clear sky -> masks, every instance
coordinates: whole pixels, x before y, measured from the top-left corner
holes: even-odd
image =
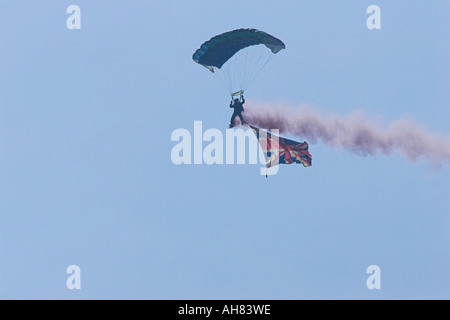
[[[438,170],[426,162],[410,163],[398,155],[365,157],[319,143],[309,145],[314,164],[309,169],[299,165],[282,166],[278,174],[267,179],[259,174],[260,165],[173,165],[170,154],[175,144],[169,139],[176,128],[193,130],[194,120],[202,120],[204,129],[217,127],[225,132],[230,116],[228,93],[200,66],[192,61],[192,55],[202,42],[219,33],[241,27],[253,27],[283,39],[287,48],[275,57],[246,92],[247,102],[267,103],[281,100],[293,105],[308,103],[319,111],[344,116],[359,108],[386,125],[407,114],[429,131],[450,136],[450,43],[449,1],[244,1],[103,1],[42,1],[0,0],[0,299],[15,299],[345,299],[450,298],[450,169],[447,164]],[[81,6],[81,30],[66,29],[67,9],[72,3]],[[374,3],[381,8],[381,30],[366,29],[367,8]],[[381,290],[368,290],[366,268],[372,264],[381,267]],[[81,269],[81,290],[67,290],[67,266],[78,265]]]

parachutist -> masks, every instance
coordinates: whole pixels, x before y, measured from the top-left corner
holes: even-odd
[[[244,111],[243,104],[246,102],[242,94],[239,99],[235,98],[237,99],[232,100],[229,107],[234,109],[234,111],[230,120],[230,124],[229,128],[233,128],[234,126],[234,120],[237,115],[240,119],[242,125],[245,123],[243,118],[242,113]]]
[[[248,28],[240,28],[217,35],[206,41],[195,51],[192,57],[194,62],[208,69],[213,77],[218,81],[222,83],[229,94],[235,97],[243,93],[243,89],[247,89],[259,73],[273,56],[286,48],[285,44],[279,39],[267,33],[260,30]]]

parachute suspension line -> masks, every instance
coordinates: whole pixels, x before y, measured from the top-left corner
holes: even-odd
[[[229,92],[231,93],[237,90],[246,90],[255,79],[259,73],[273,56],[273,53],[264,46],[260,45],[257,45],[242,51],[237,52],[233,58],[225,64],[222,68],[228,80],[229,86]]]
[[[247,71],[246,69],[249,58],[249,50],[242,50],[242,53],[238,62],[238,71],[239,73],[238,78],[238,82],[239,90],[242,90],[245,83],[245,75]]]
[[[252,77],[260,63],[263,52],[261,47],[260,45],[258,52],[255,47],[255,49],[253,53],[253,62],[254,63],[250,64],[250,71],[246,80],[247,82],[245,83],[248,83]]]
[[[222,67],[222,70],[218,70],[217,72],[218,76],[220,76],[223,80],[224,84],[225,82],[225,87],[227,91],[230,91],[230,84],[228,79],[226,75],[227,74],[227,70],[226,67],[227,67],[226,65],[224,69],[224,67]]]
[[[230,63],[233,61],[227,61],[223,67],[221,68],[225,67],[225,68],[224,72],[228,75],[226,77],[228,80],[228,92],[232,91],[232,85],[233,81],[232,76],[230,65]]]
[[[241,90],[244,91],[254,82],[259,74],[274,56],[266,47],[258,45],[241,52],[236,53],[235,59],[231,59],[224,64],[221,69],[214,69],[214,73],[209,71],[216,80],[228,91],[230,95]]]
[[[240,62],[237,70],[239,70],[239,88],[240,90],[244,89],[247,85],[248,78],[252,71],[252,68],[255,61],[254,59],[255,55],[255,46],[252,47],[247,49],[239,58]]]
[[[211,76],[228,91],[229,91],[229,84],[227,80],[225,73],[224,75],[224,71],[223,67],[222,70],[215,68],[214,71],[214,73],[211,73]]]
[[[235,84],[238,80],[238,75],[237,73],[239,69],[238,60],[236,59],[229,59],[225,64],[225,65],[227,69],[227,79],[229,79],[229,93],[232,94],[234,89],[235,89]]]
[[[263,65],[256,73],[249,83],[248,86],[249,86],[255,81],[259,74],[270,61],[272,60],[273,56],[270,56]]]
[[[232,87],[233,81],[232,76],[233,76],[231,72],[230,66],[227,62],[225,66],[226,70],[225,70],[227,73],[227,79],[229,79],[228,86],[228,91],[230,92],[232,91]]]
[[[242,71],[244,71],[243,72],[240,85],[240,90],[244,90],[246,88],[244,88],[247,82],[248,72],[249,71],[245,69],[250,63],[252,61],[254,50],[252,50],[253,48],[250,49],[250,50],[246,50],[245,60],[244,63]]]
[[[259,74],[274,56],[273,54],[269,53],[267,53],[269,51],[265,50],[263,51],[266,52],[265,56],[262,51],[257,59],[258,61],[254,63],[253,69],[248,80],[247,80],[245,88],[242,90],[246,90],[255,80]],[[262,64],[261,60],[265,62]]]
[[[254,76],[257,71],[261,66],[261,61],[263,56],[267,53],[268,49],[263,46],[259,46],[258,50],[254,52],[253,64],[251,64],[252,69],[248,76],[248,78],[246,81],[247,87],[249,84],[249,83]]]
[[[228,85],[226,81],[223,76],[219,76],[220,72],[218,74],[217,69],[216,69],[214,73],[209,70],[207,71],[215,81],[216,81],[221,85],[227,90],[229,90]]]
[[[249,82],[253,82],[251,81],[257,71],[257,70],[261,63],[261,60],[264,54],[267,50],[263,50],[267,48],[265,48],[261,46],[260,45],[257,52],[256,49],[253,55],[254,57],[252,61],[253,61],[253,64],[249,65],[251,66],[251,69],[248,75],[248,79],[246,81],[247,87],[245,88],[246,90],[249,85]]]
[[[242,50],[237,53],[237,59],[235,59],[236,65],[236,84],[238,87],[240,89],[242,81],[242,76],[244,73],[243,67],[244,69],[245,67],[245,60],[247,52],[246,50]]]
[[[241,89],[245,90],[248,79],[248,78],[251,74],[252,73],[253,65],[255,62],[254,57],[255,59],[255,56],[256,46],[253,47],[248,49],[246,58],[245,65],[247,68],[247,69],[243,75],[243,81],[242,79]]]
[[[235,85],[233,89],[237,89],[235,88],[241,89],[242,77],[245,72],[245,60],[247,53],[247,51],[246,50],[242,50],[238,52],[238,59],[234,60],[236,61],[237,70],[236,75],[236,82],[233,84]]]

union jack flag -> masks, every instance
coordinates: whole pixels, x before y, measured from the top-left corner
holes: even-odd
[[[269,132],[260,129],[250,125],[258,140],[265,155],[267,168],[281,164],[301,163],[304,167],[308,167],[312,165],[312,157],[308,150],[308,142],[299,142],[287,139],[274,135]]]

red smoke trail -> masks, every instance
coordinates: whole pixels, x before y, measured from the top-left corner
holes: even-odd
[[[410,161],[415,161],[421,159],[437,164],[450,163],[450,137],[427,132],[410,118],[405,118],[392,122],[389,126],[384,128],[367,119],[362,112],[355,112],[343,117],[332,115],[325,115],[305,105],[295,108],[289,108],[278,105],[264,105],[248,104],[244,113],[244,120],[250,124],[267,129],[279,129],[280,133],[289,134],[300,138],[304,138],[313,143],[320,141],[331,146],[341,146],[359,155],[375,155],[381,153],[388,155],[397,152]]]

